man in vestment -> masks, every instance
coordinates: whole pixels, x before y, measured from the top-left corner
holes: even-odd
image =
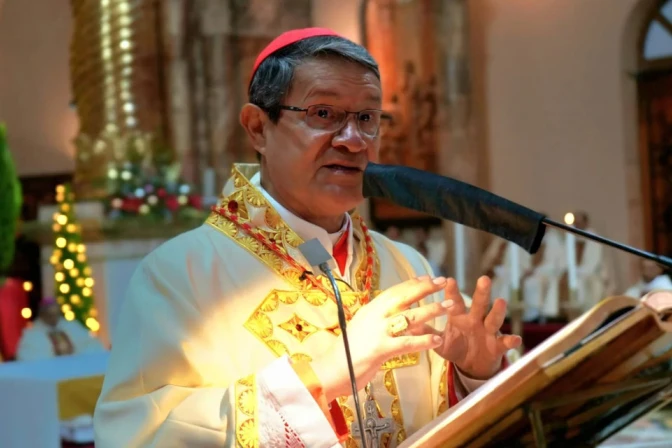
[[[17,352],[17,360],[22,361],[44,359],[75,354],[100,352],[105,350],[101,343],[95,338],[91,336],[86,328],[77,321],[69,321],[63,318],[59,305],[54,299],[48,298],[41,302],[37,318],[31,327],[25,329],[20,340]]]
[[[511,297],[511,256],[510,251],[513,250],[513,245],[500,238],[494,238],[484,254],[481,263],[481,274],[492,278],[492,283],[491,292],[494,297],[503,297],[510,301]],[[530,255],[522,250],[518,250],[519,255],[518,260],[518,271],[522,280],[522,275],[529,268],[531,259]]]
[[[611,273],[606,258],[603,245],[577,236],[576,241],[577,287],[576,305],[580,313],[590,309],[611,292]],[[560,317],[564,314],[561,300],[569,300],[567,263],[565,261],[565,272],[554,282],[550,282],[548,290],[544,301],[543,314],[549,317]],[[588,214],[584,212],[576,212],[574,226],[579,229],[594,233],[591,227]]]
[[[522,290],[525,309],[523,318],[526,322],[545,318],[545,299],[551,284],[556,284],[566,269],[567,264],[564,241],[558,231],[548,228],[539,250],[531,259],[531,265],[523,275],[522,282]]]
[[[369,230],[354,209],[362,202],[363,171],[368,162],[377,160],[382,96],[379,70],[366,49],[328,30],[313,28],[283,33],[257,57],[249,87],[249,102],[241,109],[240,120],[260,158],[260,165],[235,165],[218,204],[204,225],[166,242],[142,261],[129,285],[95,417],[96,447],[314,447],[361,446],[361,429],[355,423],[351,386],[337,315],[337,307],[329,282],[304,259],[298,248],[305,241],[317,239],[333,257],[335,275],[345,306],[352,360],[362,406],[380,423],[373,429],[381,447],[395,446],[502,369],[505,352],[520,345],[520,337],[500,334],[507,303],[497,298],[490,309],[489,279],[479,279],[469,308],[454,280],[434,277],[426,260],[413,249]]]
[[[669,276],[660,265],[651,260],[642,259],[640,262],[641,275],[640,280],[629,288],[627,290],[624,295],[639,299],[650,292],[656,290],[672,290],[672,281]]]

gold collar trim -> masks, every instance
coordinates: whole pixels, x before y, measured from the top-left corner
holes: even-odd
[[[231,212],[235,212],[238,216],[239,225],[249,225],[277,244],[292,258],[302,265],[307,270],[312,270],[311,266],[307,263],[298,248],[304,241],[286,223],[258,189],[248,180],[259,171],[259,164],[235,164],[232,169],[232,175],[226,185],[218,206],[225,207]],[[213,211],[205,222],[232,239],[285,279],[293,286],[300,290],[310,289],[312,285],[306,280],[301,278],[303,272],[286,263],[281,257],[239,229],[235,223]],[[366,274],[367,256],[365,248],[364,233],[361,226],[361,218],[356,211],[351,213],[358,265],[351,286],[354,290],[363,292]],[[374,265],[371,292],[379,290],[380,272],[380,263],[375,250],[372,245],[373,251]],[[318,274],[317,278],[326,285],[330,285],[327,278]]]

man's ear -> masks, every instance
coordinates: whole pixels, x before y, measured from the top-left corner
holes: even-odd
[[[239,118],[240,123],[247,133],[254,148],[258,153],[263,155],[266,150],[266,128],[270,123],[268,116],[262,109],[255,105],[250,103],[247,103],[242,107]]]

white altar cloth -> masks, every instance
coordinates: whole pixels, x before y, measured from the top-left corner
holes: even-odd
[[[59,410],[57,388],[60,381],[104,375],[107,367],[109,353],[86,354],[60,357],[45,360],[0,363],[0,445],[4,448],[61,448],[61,426],[59,420]]]

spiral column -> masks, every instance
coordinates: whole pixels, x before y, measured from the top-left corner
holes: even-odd
[[[161,37],[161,2],[153,0],[70,0],[74,22],[70,62],[72,90],[80,125],[79,134],[75,140],[76,150],[75,184],[78,199],[103,198],[106,194],[106,179],[117,172],[111,167],[132,159],[136,161],[151,160],[153,142],[159,139],[165,143],[168,132],[164,103]]]

